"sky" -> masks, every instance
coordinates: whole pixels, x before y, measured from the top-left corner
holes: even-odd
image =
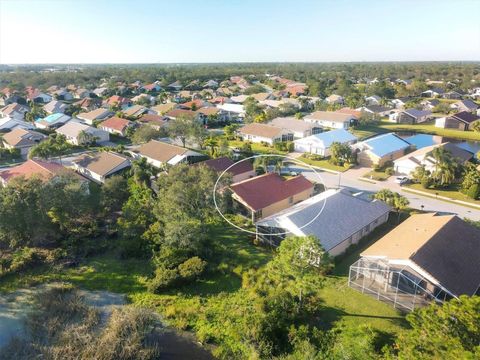
[[[480,0],[214,0],[0,0],[0,64],[29,63],[188,63],[211,62],[300,62],[361,61],[448,61],[453,60],[480,61]]]

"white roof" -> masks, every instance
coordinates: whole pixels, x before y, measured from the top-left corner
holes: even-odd
[[[226,103],[227,104],[223,104],[217,105],[217,109],[218,108],[225,111],[237,113],[241,114],[245,114],[245,110],[243,105],[238,104],[234,104]]]
[[[333,142],[348,143],[346,142],[356,141],[358,138],[346,130],[342,129],[337,129],[309,136],[305,138],[293,141],[294,143],[303,144],[314,144],[318,147],[323,148],[329,148]]]

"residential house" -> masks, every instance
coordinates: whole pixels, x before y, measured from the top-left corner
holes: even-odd
[[[330,156],[330,149],[331,145],[335,142],[343,144],[347,144],[351,145],[357,141],[356,137],[348,131],[344,129],[337,129],[313,135],[300,139],[294,141],[294,150],[297,152],[317,154],[324,157]]]
[[[4,118],[0,118],[0,131],[5,132],[5,131],[9,131],[17,128],[26,129],[34,129],[35,127],[31,122],[27,122],[22,120],[12,119],[8,117]]]
[[[3,146],[7,149],[18,149],[22,157],[26,157],[31,147],[33,147],[46,138],[46,136],[38,132],[33,131],[20,128],[16,128],[11,131],[3,135]]]
[[[0,184],[5,186],[12,180],[16,178],[21,177],[28,179],[35,177],[48,181],[58,176],[66,176],[64,175],[75,174],[70,170],[57,163],[35,159],[31,159],[19,165],[0,171]]]
[[[395,113],[391,116],[391,120],[393,120],[399,123],[415,124],[424,122],[430,119],[432,114],[430,110],[420,110],[412,108]]]
[[[358,120],[362,116],[362,112],[348,107],[344,107],[342,108],[336,111],[336,112],[350,115],[354,117],[354,118]]]
[[[114,116],[110,118],[109,118],[102,122],[98,125],[98,128],[103,130],[111,134],[113,134],[121,136],[126,136],[128,128],[133,127],[135,124],[131,121],[121,118]]]
[[[70,121],[56,130],[57,133],[65,136],[68,143],[75,145],[83,145],[87,143],[93,142],[101,144],[101,143],[109,141],[109,133],[101,129],[98,129],[79,122],[74,121]]]
[[[163,115],[168,112],[176,108],[177,104],[173,102],[169,102],[171,103],[160,104],[152,107],[151,110],[155,113],[159,115]]]
[[[97,88],[93,90],[93,94],[94,94],[99,97],[101,97],[106,93],[108,92],[108,88],[106,87],[100,87],[98,88]]]
[[[73,167],[77,172],[89,179],[98,183],[104,183],[107,178],[131,166],[130,160],[125,156],[112,152],[98,152],[96,153],[84,154],[72,161]]]
[[[142,90],[146,92],[158,92],[163,89],[161,87],[158,82],[153,82],[155,83],[148,84],[141,87],[139,88]]]
[[[239,122],[243,121],[244,117],[245,117],[246,113],[244,106],[240,104],[224,103],[216,106],[221,110],[222,117],[223,117],[228,121],[239,121]]]
[[[236,162],[236,163],[227,157],[219,157],[221,158],[211,159],[193,164],[196,165],[204,165],[210,168],[216,172],[220,175],[227,171],[230,175],[231,173],[233,183],[237,183],[248,179],[256,176],[256,172],[254,171],[252,163],[248,160]]]
[[[376,95],[372,95],[365,98],[365,101],[367,105],[381,105],[381,101],[382,101],[381,97]]]
[[[0,118],[2,119],[6,119],[6,118],[10,119],[23,121],[25,118],[25,114],[30,111],[30,107],[16,103],[12,103],[8,105],[7,105],[1,109],[0,110]]]
[[[90,97],[91,93],[92,92],[84,88],[80,88],[75,91],[75,98],[81,99]]]
[[[81,109],[87,112],[94,110],[102,106],[102,99],[98,98],[84,98],[74,103],[73,105],[77,106]]]
[[[455,110],[460,112],[463,111],[471,112],[475,112],[479,107],[476,103],[469,99],[465,99],[467,100],[462,100],[454,103],[450,105],[451,108]]]
[[[369,167],[376,166],[382,167],[386,163],[397,159],[401,157],[411,148],[411,144],[401,138],[393,133],[387,133],[373,137],[361,142],[357,143],[354,148],[357,153],[357,160],[360,165]]]
[[[109,107],[113,107],[117,106],[121,108],[123,110],[131,106],[132,106],[132,102],[130,99],[117,95],[113,95],[107,99],[103,102],[103,106],[108,108]]]
[[[57,89],[52,93],[55,99],[58,100],[69,101],[73,99],[73,95],[68,91],[65,89]]]
[[[334,94],[333,94],[329,96],[324,100],[329,104],[340,104],[340,105],[344,104],[344,99],[342,96]]]
[[[324,250],[332,256],[340,255],[351,245],[358,244],[361,239],[370,233],[376,228],[387,221],[391,208],[383,202],[377,200],[373,201],[365,197],[354,196],[346,190],[330,189],[303,201],[296,205],[264,218],[256,223],[257,238],[260,242],[277,247],[286,236],[316,236]]]
[[[443,94],[443,98],[448,99],[455,99],[459,100],[463,98],[466,95],[463,91],[459,90],[452,90],[454,91],[450,91]]]
[[[198,115],[195,111],[183,109],[173,109],[163,115],[170,120],[174,120],[178,118],[183,118],[194,119],[198,117]]]
[[[132,102],[136,103],[140,101],[148,101],[149,104],[152,105],[155,103],[155,97],[145,93],[143,93],[136,96],[131,99]]]
[[[175,91],[180,91],[182,88],[183,87],[180,81],[179,82],[178,80],[168,85],[168,88]]]
[[[397,109],[403,109],[408,101],[411,99],[409,98],[404,97],[402,98],[398,98],[390,100],[390,104]]]
[[[423,107],[423,110],[426,110],[431,111],[437,106],[441,103],[440,102],[438,99],[427,99],[429,100],[425,100],[420,103]]]
[[[445,128],[456,129],[466,131],[470,129],[471,124],[479,120],[480,120],[480,116],[467,111],[463,111],[456,114],[449,116],[436,119],[435,124],[436,127]]]
[[[255,123],[251,123],[244,126],[237,131],[238,134],[243,140],[250,141],[254,143],[261,143],[263,142],[272,145],[276,142],[287,141],[293,141],[293,133],[289,130],[283,129],[283,128],[265,124]]]
[[[360,111],[362,111],[366,113],[373,114],[381,117],[385,117],[390,115],[393,111],[394,109],[385,106],[379,105],[367,105],[369,106],[364,106],[357,109],[355,110]]]
[[[441,147],[448,151],[458,163],[463,164],[472,159],[474,154],[457,146],[452,143],[447,142],[440,144],[436,144],[419,149],[395,160],[394,163],[394,169],[397,174],[410,175],[414,172],[417,167],[424,166],[427,171],[434,172],[437,164],[435,159],[432,155],[432,151],[436,148]]]
[[[274,214],[311,197],[314,192],[314,184],[301,175],[286,179],[276,173],[266,173],[266,174],[232,184],[230,187],[232,191],[232,198],[240,205],[240,209],[255,222],[263,218]]]
[[[167,124],[167,119],[164,117],[159,115],[153,114],[143,114],[138,120],[137,118],[137,122],[143,125],[148,125],[152,127],[157,130],[158,130]]]
[[[352,125],[358,120],[354,115],[337,112],[323,111],[316,111],[304,117],[304,121],[317,124],[323,127],[337,129],[348,129]]]
[[[37,119],[35,122],[35,126],[40,129],[54,129],[59,127],[65,124],[71,120],[72,118],[69,116],[62,113],[55,113],[47,116],[41,119]]]
[[[149,109],[143,106],[139,105],[133,105],[133,106],[123,109],[122,112],[126,117],[135,118],[139,117],[144,114],[150,112]]]
[[[178,146],[155,140],[152,140],[147,143],[143,144],[131,152],[131,153],[134,158],[138,158],[142,157],[146,159],[149,164],[158,168],[162,168],[168,165],[175,165],[179,163],[194,163],[206,156],[202,154],[194,151],[187,148],[183,148]]]
[[[101,121],[107,118],[113,114],[109,109],[101,108],[97,108],[99,109],[91,110],[93,111],[78,113],[77,118],[82,120],[86,123],[90,125],[92,125],[97,121]]]
[[[198,120],[199,118],[203,124],[207,124],[211,121],[209,120],[219,121],[223,121],[226,119],[221,116],[222,115],[220,110],[219,108],[210,106],[211,107],[204,107],[197,110],[196,111]]]
[[[466,222],[454,215],[442,215],[434,213],[412,215],[360,254],[361,258],[350,267],[349,286],[383,301],[391,302],[394,307],[404,311],[410,311],[433,302],[441,303],[452,298],[457,298],[461,295],[479,295],[480,277],[480,229]]]
[[[43,106],[43,108],[47,114],[62,113],[66,112],[65,111],[68,107],[69,106],[61,101],[55,100],[50,101],[50,102]]]
[[[203,88],[210,88],[214,89],[218,88],[219,84],[218,82],[212,79],[210,80],[208,80],[203,86]]]
[[[320,126],[315,123],[306,122],[300,119],[293,117],[279,117],[270,121],[268,124],[274,126],[281,128],[288,131],[293,134],[294,139],[298,139],[310,136],[322,132],[323,130]]]
[[[432,88],[421,93],[421,96],[424,97],[429,97],[431,98],[438,97],[442,96],[445,92],[443,89],[439,88]]]
[[[213,106],[213,105],[208,102],[201,99],[196,99],[191,101],[179,104],[178,103],[178,108],[183,109],[192,110],[194,111],[204,107]]]
[[[52,96],[42,92],[38,89],[28,86],[25,90],[27,97],[27,99],[33,102],[38,103],[47,103],[51,101],[52,100]]]

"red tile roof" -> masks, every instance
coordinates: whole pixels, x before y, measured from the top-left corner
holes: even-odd
[[[117,117],[114,116],[104,121],[100,124],[100,127],[103,127],[119,131],[119,132],[123,132],[126,128],[132,124],[132,122],[128,120]]]
[[[113,105],[116,103],[120,105],[126,104],[131,102],[131,100],[122,96],[114,95],[105,100],[105,103],[109,105]]]
[[[209,167],[215,171],[221,173],[227,169],[232,166],[228,172],[235,176],[236,175],[243,174],[247,172],[253,171],[253,167],[251,162],[247,160],[238,162],[239,163],[235,163],[227,157],[222,157],[220,158],[212,159],[197,163],[195,163],[199,165],[203,164]]]
[[[173,118],[175,118],[183,116],[189,118],[193,118],[196,116],[196,112],[190,110],[178,109],[173,109],[165,114],[165,116]]]
[[[263,175],[256,177],[231,185],[231,188],[235,194],[239,197],[251,208],[256,211],[300,193],[311,188],[313,192],[313,185],[311,182],[301,175],[286,180],[276,173],[268,173]]]
[[[12,179],[18,177],[22,176],[27,179],[32,177],[36,175],[45,180],[48,180],[57,175],[59,175],[70,172],[69,170],[61,165],[57,163],[38,160],[29,160],[24,163],[4,171],[0,171],[0,179],[1,177],[5,183]]]

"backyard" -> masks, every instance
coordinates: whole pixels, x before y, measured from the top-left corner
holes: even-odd
[[[151,274],[153,270],[148,261],[144,260],[121,259],[113,253],[97,256],[86,260],[77,267],[68,269],[42,268],[26,272],[21,275],[9,275],[0,280],[0,292],[8,292],[48,282],[65,281],[87,290],[102,290],[125,294],[132,303],[155,308],[161,314],[169,325],[184,330],[200,331],[205,325],[205,316],[227,298],[237,299],[242,286],[242,274],[252,268],[259,268],[271,259],[273,251],[253,245],[251,236],[220,223],[210,234],[216,239],[219,261],[206,277],[193,284],[159,294],[152,294],[146,291],[146,280]],[[321,328],[327,329],[336,324],[353,325],[367,324],[381,333],[391,336],[406,326],[403,316],[390,306],[349,288],[347,284],[349,265],[356,260],[361,249],[377,239],[393,225],[388,224],[372,234],[362,246],[348,254],[337,265],[333,274],[327,277],[323,287],[317,292],[321,300],[319,314],[315,320]]]

